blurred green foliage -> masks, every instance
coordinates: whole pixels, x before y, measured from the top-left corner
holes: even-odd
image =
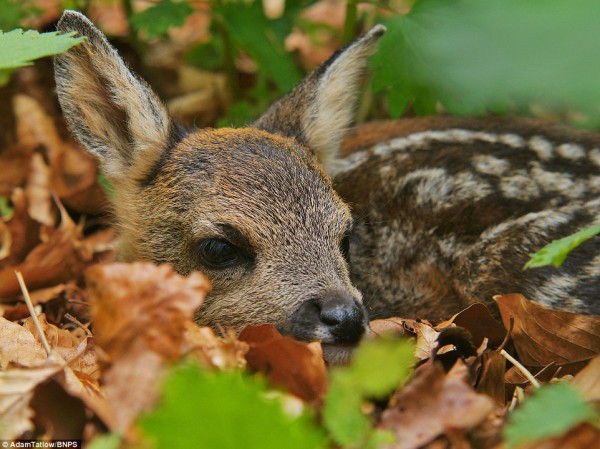
[[[164,36],[170,28],[182,26],[189,15],[193,14],[194,10],[187,2],[175,2],[172,0],[161,0],[148,8],[140,12],[133,14],[130,19],[132,26],[138,31],[143,30],[149,38]]]
[[[566,383],[543,386],[525,401],[522,406],[514,411],[509,418],[509,422],[504,429],[504,437],[509,448],[514,448],[526,442],[531,442],[561,435],[576,425],[582,422],[594,422],[598,425],[600,417],[593,407],[583,399],[575,387]]]

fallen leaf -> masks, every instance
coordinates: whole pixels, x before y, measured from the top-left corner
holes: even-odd
[[[33,429],[33,424],[31,420],[33,413],[29,406],[30,401],[33,396],[33,391],[40,383],[44,382],[62,370],[64,365],[58,363],[54,360],[49,360],[45,365],[25,369],[15,368],[4,371],[0,371],[0,439],[16,439],[25,432]]]
[[[437,340],[439,332],[432,327],[430,323],[419,320],[405,319],[407,320],[403,320],[403,328],[408,332],[415,335],[417,339],[415,356],[420,360],[425,360],[429,358],[437,344]]]
[[[403,320],[400,318],[389,318],[387,319],[381,319],[370,321],[369,326],[371,331],[368,337],[374,338],[378,338],[385,334],[391,334],[397,336],[401,336],[405,335],[405,330],[403,326]]]
[[[25,190],[25,194],[27,198],[28,210],[30,217],[47,226],[54,226],[56,222],[56,215],[53,206],[50,168],[46,165],[41,154],[37,153],[32,156],[30,170]]]
[[[199,307],[210,287],[207,279],[199,273],[193,273],[187,277],[179,276],[170,265],[157,266],[153,264],[140,262],[131,264],[116,263],[91,267],[86,273],[86,280],[90,297],[96,342],[107,356],[111,366],[103,373],[104,391],[113,421],[110,428],[122,435],[127,435],[133,423],[141,413],[150,409],[158,399],[160,382],[166,371],[168,361],[176,360],[186,348],[185,332],[192,319],[195,310]]]
[[[414,379],[392,397],[390,408],[383,412],[380,427],[394,432],[397,437],[396,443],[390,447],[397,449],[416,449],[432,441],[448,429],[460,429],[469,430],[483,421],[494,409],[492,400],[485,395],[477,394],[466,381],[468,374],[467,367],[459,360],[448,374],[437,364],[429,362],[423,365],[418,369]]]
[[[573,384],[580,392],[586,400],[600,402],[600,356],[596,356],[577,374],[575,376],[573,380]]]
[[[486,306],[481,303],[475,303],[466,308],[452,317],[449,321],[454,324],[467,330],[471,334],[473,343],[476,347],[480,346],[484,339],[488,338],[488,347],[493,348],[497,348],[503,341],[507,332],[502,325],[493,317]]]
[[[36,246],[39,242],[39,223],[36,222],[29,216],[27,202],[24,190],[20,188],[16,188],[12,193],[11,200],[13,211],[11,217],[2,221],[10,233],[10,253],[4,258],[0,260],[0,269],[21,262],[30,250]]]
[[[21,271],[28,287],[31,290],[51,286],[70,280],[78,278],[85,267],[92,262],[88,254],[81,251],[82,230],[74,223],[61,204],[57,203],[60,212],[61,222],[58,228],[42,227],[41,234],[42,243],[37,246],[29,253],[24,261],[16,265],[6,267],[0,271],[0,298],[10,298],[20,294],[20,288],[14,272]]]
[[[186,324],[183,353],[191,353],[199,356],[201,360],[209,366],[223,370],[239,368],[244,368],[246,365],[245,355],[249,348],[248,344],[238,339],[234,332],[228,332],[224,338],[217,337],[212,329],[207,327],[202,327],[190,322]]]
[[[250,348],[246,356],[250,370],[264,372],[274,385],[285,387],[288,391],[306,401],[311,402],[317,402],[321,400],[327,391],[327,374],[320,343],[302,343],[290,337],[281,335],[274,326],[267,324],[257,326],[246,326],[241,333],[239,339],[249,344]]]
[[[479,380],[476,387],[477,392],[485,394],[493,399],[497,406],[503,407],[506,401],[505,392],[504,375],[506,367],[506,360],[499,352],[488,350],[482,354],[482,368]]]
[[[600,316],[581,315],[549,309],[526,299],[523,295],[513,294],[494,297],[500,311],[504,325],[509,330],[511,317],[514,321],[511,336],[518,354],[520,361],[526,365],[534,365],[543,366],[553,362],[561,364],[589,359],[600,353]]]
[[[0,368],[5,369],[11,365],[25,367],[33,367],[42,365],[46,360],[48,356],[42,345],[29,330],[22,326],[0,317]]]
[[[96,343],[112,358],[116,360],[125,354],[130,346],[141,340],[149,350],[159,353],[164,359],[175,359],[180,355],[187,321],[191,321],[194,312],[201,304],[210,287],[207,279],[199,273],[193,273],[187,277],[179,276],[170,265],[157,266],[146,262],[129,264],[117,263],[93,266],[87,270],[86,276],[95,330]]]

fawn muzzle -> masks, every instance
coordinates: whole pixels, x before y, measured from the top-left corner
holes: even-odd
[[[296,338],[309,341],[318,340],[325,344],[337,346],[356,346],[368,330],[368,315],[363,305],[348,292],[327,292],[318,297],[307,300],[297,309],[290,321],[290,326],[285,331]]]

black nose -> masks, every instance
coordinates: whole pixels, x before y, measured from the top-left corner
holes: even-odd
[[[355,344],[359,342],[365,331],[366,313],[364,309],[352,296],[339,293],[323,298],[320,306],[319,319],[326,327],[336,344]]]

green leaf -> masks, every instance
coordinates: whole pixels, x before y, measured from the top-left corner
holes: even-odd
[[[504,427],[504,437],[509,448],[513,448],[524,442],[530,442],[560,435],[579,423],[598,419],[598,415],[592,407],[582,399],[577,389],[569,384],[544,385],[524,402],[522,406],[510,415],[508,424]]]
[[[361,405],[363,400],[358,387],[351,373],[347,371],[336,370],[333,374],[329,391],[324,403],[323,418],[325,426],[331,434],[336,443],[343,446],[357,446],[364,442],[370,429],[369,420],[361,411]]]
[[[25,10],[24,2],[16,0],[0,0],[0,10],[2,13],[0,16],[0,30],[7,30],[15,28],[21,25],[21,21],[25,18],[27,14]]]
[[[170,0],[163,0],[150,7],[138,13],[134,14],[131,18],[131,23],[136,30],[144,30],[149,38],[158,37],[166,34],[171,27],[181,27],[185,22],[185,20],[196,10],[185,1],[177,2]]]
[[[263,382],[236,372],[206,372],[193,365],[183,365],[174,370],[165,383],[162,400],[157,409],[141,419],[139,424],[145,435],[156,444],[155,447],[172,449],[205,448],[255,449],[274,448],[305,449],[322,448],[327,445],[323,434],[314,424],[311,418],[305,414],[295,417],[287,415],[278,401],[266,397],[266,388]]]
[[[360,391],[366,397],[382,398],[406,381],[414,366],[414,344],[408,340],[382,339],[376,340],[367,340],[357,350],[350,368],[350,372]]]
[[[0,32],[0,69],[12,69],[25,66],[30,65],[32,60],[47,56],[58,54],[64,52],[83,41],[84,37],[72,37],[74,32],[63,34],[59,34],[56,32],[40,33],[32,30],[23,32],[20,28],[6,33]]]
[[[11,218],[14,211],[14,209],[10,206],[7,198],[3,196],[0,196],[0,217],[5,219],[9,219]]]
[[[88,449],[117,449],[121,446],[122,440],[119,434],[113,433],[109,433],[111,434],[100,435],[94,438],[86,447]]]
[[[291,14],[300,2],[286,2],[286,10],[283,17],[273,20],[267,18],[264,14],[261,2],[255,1],[250,3],[226,3],[213,6],[213,11],[219,15],[236,47],[245,51],[257,62],[260,71],[276,84],[281,93],[286,93],[301,80],[301,75],[289,53],[285,50],[284,39],[291,31],[292,25]]]
[[[413,67],[406,68],[419,82],[428,84],[439,94],[443,93],[473,108],[484,107],[489,110],[497,108],[504,109],[510,101],[518,108],[534,103],[557,109],[569,107],[598,116],[597,107],[600,102],[600,47],[596,44],[600,39],[600,3],[596,0],[582,0],[575,2],[560,0],[490,0],[484,1],[462,0],[458,1],[430,0],[419,2],[409,15],[410,29],[404,27],[414,51],[421,61]]]
[[[547,245],[539,251],[531,255],[530,260],[525,264],[524,269],[547,266],[552,264],[556,267],[560,267],[570,252],[575,248],[592,237],[600,233],[600,225],[596,225],[585,229],[571,235],[555,241]]]
[[[406,381],[414,365],[414,345],[411,341],[405,340],[380,339],[376,340],[365,341],[356,352],[350,367],[332,370],[330,389],[324,404],[323,417],[325,425],[336,442],[343,446],[353,446],[376,447],[380,441],[390,441],[390,435],[385,433],[379,434],[372,429],[368,418],[361,410],[362,403],[369,398],[381,398],[391,392]]]

